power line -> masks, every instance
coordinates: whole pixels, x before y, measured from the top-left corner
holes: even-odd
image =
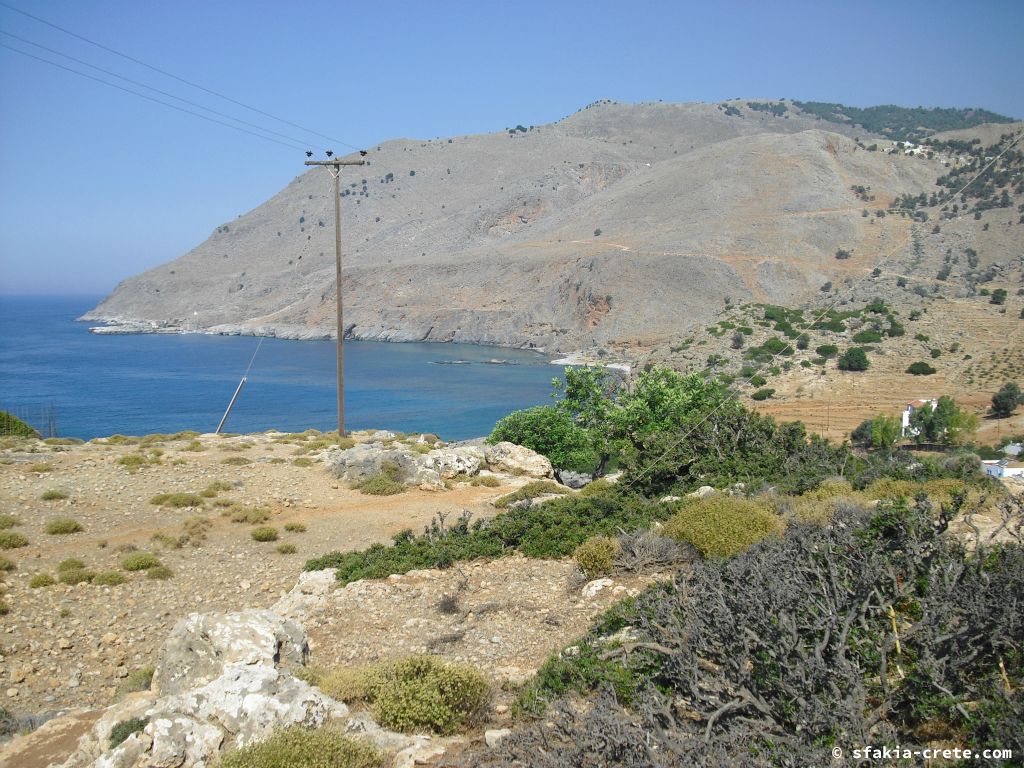
[[[108,86],[181,112],[195,116],[208,121],[293,149],[303,150],[305,148],[302,144],[290,143],[228,123],[200,113],[167,102],[80,71],[64,65],[15,48],[0,42],[0,47],[7,49],[52,66]]]
[[[286,135],[213,109],[192,101],[114,72],[27,39],[0,29],[0,34],[13,38],[19,41],[85,66],[121,80],[203,110],[264,132],[300,144],[304,143],[302,139]]]
[[[20,9],[0,0],[0,6],[4,7],[52,28],[113,54],[192,87],[279,122],[347,147],[354,149],[358,148],[341,140],[326,135],[279,117],[191,81],[100,43]]]

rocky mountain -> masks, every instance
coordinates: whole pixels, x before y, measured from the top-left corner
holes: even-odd
[[[345,336],[394,341],[458,341],[570,351],[604,348],[652,349],[711,321],[728,301],[794,305],[812,300],[824,282],[849,274],[851,264],[834,258],[839,247],[865,259],[898,246],[910,254],[908,218],[874,216],[899,197],[937,191],[936,179],[945,172],[942,157],[875,151],[893,143],[852,124],[829,122],[792,104],[736,101],[721,104],[595,103],[554,124],[436,140],[393,140],[371,149],[366,167],[344,169],[342,209],[345,258]],[[323,169],[311,169],[261,206],[217,228],[207,240],[181,258],[126,280],[84,319],[109,323],[123,329],[263,334],[297,338],[330,337],[334,331],[334,237],[330,179]]]

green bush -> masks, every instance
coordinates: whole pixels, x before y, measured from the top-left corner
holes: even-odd
[[[769,398],[775,393],[775,389],[771,388],[764,388],[758,390],[751,395],[752,399],[756,401],[761,401],[765,400]]]
[[[548,480],[536,480],[530,482],[513,492],[500,497],[494,501],[494,506],[502,509],[517,501],[534,498],[546,494],[568,494],[570,490],[556,482]]]
[[[47,462],[42,462],[40,463],[34,463],[28,467],[28,471],[39,474],[52,472],[54,469],[53,465]]]
[[[221,460],[220,464],[231,466],[241,466],[251,464],[252,460],[242,456],[232,456]]]
[[[364,494],[380,496],[395,495],[406,491],[406,486],[394,478],[394,472],[383,471],[351,484],[351,488]]]
[[[292,465],[299,467],[307,467],[312,466],[315,462],[311,459],[304,456],[300,456],[292,461]]]
[[[0,556],[0,572],[8,572],[16,570],[16,566],[15,562],[6,557]]]
[[[296,522],[291,522],[284,525],[284,530],[288,532],[295,533],[300,533],[304,532],[308,529],[304,524]]]
[[[297,548],[294,544],[288,543],[282,543],[276,547],[276,551],[280,554],[293,554],[297,552]]]
[[[665,535],[677,540],[691,543],[706,557],[730,557],[735,555],[767,537],[779,535],[784,527],[781,518],[771,512],[765,504],[752,500],[718,494],[690,502],[682,510],[666,522],[663,531]]]
[[[117,571],[105,571],[96,574],[92,580],[93,585],[108,586],[117,586],[125,583],[127,579],[123,574]]]
[[[384,755],[376,750],[369,742],[349,737],[329,728],[313,729],[295,726],[290,728],[277,731],[266,740],[243,748],[227,752],[217,764],[217,768],[382,768],[385,763]]]
[[[57,583],[49,573],[38,573],[29,580],[28,585],[31,588],[39,588],[52,586]]]
[[[931,375],[936,373],[936,369],[927,363],[922,361],[912,363],[906,370],[906,373],[914,375]]]
[[[122,561],[122,569],[128,571],[136,571],[147,570],[162,565],[156,556],[146,552],[134,552],[127,555]]]
[[[120,697],[128,693],[150,690],[155,672],[155,667],[151,666],[146,666],[133,671],[117,686],[117,693]]]
[[[129,472],[136,472],[142,467],[151,463],[149,459],[144,455],[140,453],[131,453],[118,458],[115,463],[127,468]]]
[[[762,387],[767,383],[767,379],[763,376],[759,374],[755,374],[749,378],[748,382],[751,386],[758,387]]]
[[[15,532],[5,530],[0,532],[0,549],[12,549],[27,546],[29,543],[28,539],[22,535]]]
[[[44,501],[48,501],[63,500],[68,498],[67,492],[56,489],[51,489],[44,492],[40,498]]]
[[[91,583],[96,576],[95,572],[83,568],[60,571],[58,575],[59,581],[64,584],[71,585],[82,583]]]
[[[851,347],[838,358],[838,366],[840,370],[851,371],[865,371],[869,366],[869,362],[865,350],[859,347]]]
[[[178,508],[197,507],[203,505],[203,499],[200,495],[192,493],[163,493],[155,496],[150,499],[150,503],[154,505]]]
[[[493,444],[505,441],[526,447],[548,458],[555,467],[574,471],[591,472],[598,462],[587,432],[577,425],[571,416],[555,406],[539,406],[514,412],[498,421],[487,442]]]
[[[859,332],[852,337],[852,341],[859,344],[872,343],[877,343],[882,341],[882,336],[879,332],[871,330],[864,330]]]
[[[174,574],[172,570],[168,567],[163,565],[157,565],[146,570],[146,578],[153,580],[166,580],[172,578]]]
[[[67,571],[81,570],[85,568],[86,564],[82,560],[75,558],[67,558],[59,563],[57,566],[58,573],[63,573]]]
[[[39,434],[35,429],[20,419],[6,411],[0,411],[0,435],[5,436],[30,437],[38,438]]]
[[[0,600],[0,616],[8,614],[11,610],[9,605],[5,601]]]
[[[84,530],[80,523],[71,518],[57,518],[47,523],[44,529],[47,534],[54,535],[65,535],[80,532]]]
[[[573,558],[580,569],[589,580],[608,574],[613,570],[616,556],[619,550],[619,545],[615,538],[604,536],[595,536],[578,546],[573,554]]]
[[[824,344],[816,347],[815,351],[820,357],[827,358],[835,357],[838,353],[838,347],[833,344]]]
[[[133,734],[142,732],[149,721],[143,719],[135,718],[119,722],[112,728],[109,739],[110,748],[113,749],[117,747]]]
[[[517,550],[530,557],[559,558],[570,554],[587,539],[597,534],[612,535],[620,531],[631,532],[667,518],[673,511],[668,505],[658,504],[639,498],[621,498],[610,493],[586,497],[568,496],[498,514],[493,519],[476,521],[471,527],[466,515],[448,528],[434,521],[421,537],[408,531],[395,535],[393,547],[376,544],[361,552],[333,553],[306,562],[306,571],[336,567],[339,581],[345,583],[365,578],[379,578],[420,568],[447,568],[457,562],[483,557],[494,558]]]
[[[471,486],[497,487],[501,485],[500,479],[492,475],[476,475],[470,481]]]
[[[234,490],[234,486],[232,484],[222,481],[215,481],[207,486],[199,495],[204,498],[214,498],[221,492]]]
[[[233,505],[226,509],[222,514],[228,517],[233,522],[250,524],[255,525],[264,522],[270,519],[271,515],[269,511],[261,507],[252,508],[239,505]]]
[[[276,528],[267,526],[263,527],[257,527],[251,531],[251,538],[258,542],[266,542],[275,541],[279,538],[279,534]]]
[[[318,681],[327,693],[347,701],[364,701],[371,704],[375,718],[382,726],[405,732],[421,732],[425,729],[446,735],[461,731],[476,724],[483,718],[490,700],[490,685],[473,667],[447,663],[437,657],[427,656],[413,656],[356,670],[341,670],[328,674]]]
[[[19,520],[13,516],[5,513],[0,513],[0,530],[8,529],[19,524]]]

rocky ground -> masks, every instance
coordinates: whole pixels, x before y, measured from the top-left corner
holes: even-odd
[[[1,552],[16,568],[4,575],[2,600],[11,609],[0,620],[0,706],[20,715],[109,704],[126,675],[152,664],[154,654],[176,621],[188,613],[267,607],[293,586],[307,559],[332,551],[364,548],[409,527],[419,532],[437,512],[495,514],[489,501],[523,482],[522,478],[502,477],[502,487],[492,488],[461,484],[449,490],[427,491],[416,488],[395,496],[373,497],[349,489],[318,463],[297,467],[292,461],[317,455],[308,441],[285,442],[283,435],[205,436],[140,445],[126,444],[47,445],[40,442],[10,444],[0,455],[0,511],[19,521],[7,531],[23,535],[29,544]],[[129,579],[124,585],[100,586],[87,583],[30,588],[28,581],[41,572],[57,578],[59,562],[76,557],[94,572],[119,571]],[[231,501],[265,510],[281,538],[263,543],[251,539],[252,524],[230,521]],[[152,552],[174,573],[162,581],[120,569],[121,561],[132,550]],[[149,503],[160,493],[199,493],[217,481],[231,488],[202,499],[202,506],[177,508]],[[202,517],[210,524],[200,539],[175,547],[187,520]],[[64,516],[76,520],[84,530],[73,534],[47,535],[46,524]],[[118,461],[137,455],[158,461],[135,469]],[[43,501],[48,490],[66,493],[67,499]],[[282,555],[276,548],[282,544],[294,545],[296,552]],[[304,525],[305,531],[285,532],[286,524]],[[423,614],[436,613],[432,604],[424,603]]]

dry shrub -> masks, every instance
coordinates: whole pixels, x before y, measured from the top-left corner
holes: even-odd
[[[604,536],[594,536],[576,548],[573,554],[573,558],[580,569],[589,580],[612,572],[619,549],[619,545],[615,538]]]
[[[266,740],[226,753],[217,764],[219,768],[379,768],[384,765],[385,757],[368,741],[355,739],[329,728],[311,729],[299,726],[277,731]]]
[[[405,732],[419,732],[425,729],[442,734],[450,734],[464,730],[480,722],[488,708],[491,693],[489,684],[472,666],[447,663],[434,656],[414,656],[399,660],[355,669],[336,669],[315,674],[312,681],[329,695],[347,702],[365,702],[371,704],[375,718],[385,727]]]
[[[679,541],[692,543],[705,557],[732,557],[766,538],[779,536],[785,527],[782,519],[771,511],[765,502],[718,494],[689,502],[683,509],[665,523],[664,534]]]

